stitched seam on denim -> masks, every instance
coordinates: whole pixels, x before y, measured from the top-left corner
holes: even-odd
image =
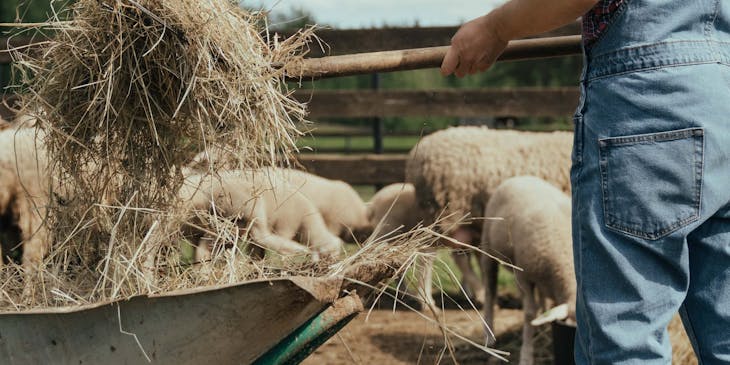
[[[689,312],[684,304],[680,307],[680,311],[683,312],[687,322],[685,328],[686,333],[690,339],[693,345],[693,349],[696,353],[696,355],[699,365],[703,365],[704,363],[699,343],[696,336],[696,331],[695,331],[692,319],[691,320]]]
[[[584,78],[588,81],[605,76],[637,71],[647,69],[651,69],[681,65],[728,62],[730,58],[730,42],[703,39],[699,40],[685,40],[669,41],[626,48],[621,49],[594,56],[588,58],[588,69]],[[626,63],[628,59],[639,60],[634,62]]]
[[[592,341],[594,330],[590,320],[583,321],[588,332],[587,337],[585,335],[578,339],[585,347],[586,356],[590,359],[595,358],[593,348],[593,341]],[[580,263],[580,271],[581,277],[590,277],[585,274],[585,267],[583,257],[584,242],[583,237],[583,229],[580,224],[577,229],[578,235],[579,249],[578,251]],[[579,211],[579,204],[583,201],[580,199],[573,199],[573,197],[578,195],[581,189],[579,185],[574,186],[576,187],[572,187],[571,199],[576,202],[575,211]],[[584,290],[581,290],[582,286],[582,281],[580,285],[581,288],[577,288],[578,292],[582,299],[582,303],[583,311],[586,311],[585,305],[586,307],[587,299]],[[578,181],[582,171],[582,165],[576,173],[576,181]]]
[[[645,44],[621,48],[604,52],[599,54],[589,55],[589,59],[592,61],[596,61],[600,58],[613,54],[618,54],[615,58],[623,58],[620,54],[645,49],[657,48],[660,46],[672,46],[680,44],[691,44],[695,43],[699,45],[710,43],[716,43],[724,45],[730,44],[730,41],[724,41],[701,39],[695,39],[693,40],[674,40]]]
[[[723,62],[722,60],[712,59],[706,59],[708,60],[666,63],[661,65],[643,66],[622,66],[623,70],[611,71],[594,72],[592,76],[587,81],[591,81],[608,77],[624,75],[637,72],[646,71],[657,70],[665,68],[710,64]]]
[[[574,129],[574,146],[575,162],[578,166],[582,164],[583,154],[583,140],[582,136],[583,122],[583,115],[573,117]]]
[[[665,132],[656,134],[660,137],[666,135],[685,135],[685,138],[661,139],[657,141],[665,141],[678,140],[692,137],[695,141],[694,162],[694,200],[693,205],[694,213],[687,217],[683,218],[660,230],[656,230],[649,232],[640,231],[622,224],[619,219],[609,212],[614,210],[612,206],[608,197],[608,176],[609,168],[607,147],[621,146],[631,143],[624,141],[618,144],[610,144],[606,141],[613,139],[630,139],[639,137],[644,138],[650,136],[650,134],[602,139],[599,139],[599,152],[600,160],[599,165],[601,173],[601,183],[603,199],[604,222],[606,227],[612,230],[632,235],[641,238],[652,240],[656,240],[693,222],[699,220],[700,216],[701,200],[701,190],[704,153],[704,130],[700,128],[694,128],[682,130]],[[700,162],[696,161],[698,156],[702,156]],[[698,148],[698,139],[701,144]],[[647,139],[641,139],[642,142]]]
[[[620,6],[615,11],[611,18],[607,23],[606,29],[600,34],[598,38],[594,39],[593,42],[585,49],[588,51],[594,48],[602,42],[606,37],[610,35],[612,31],[615,27],[613,27],[614,23],[623,15],[631,0],[624,0]]]
[[[601,187],[602,191],[603,207],[604,220],[607,226],[609,222],[608,206],[609,202],[607,195],[608,158],[606,155],[608,151],[604,152],[604,148],[600,148],[600,143],[599,146],[599,154],[600,158],[599,163],[601,179]]]
[[[708,41],[711,37],[713,29],[715,26],[714,22],[715,24],[719,11],[719,0],[715,0],[713,13],[709,16],[707,21],[705,24],[704,34]]]
[[[697,202],[697,214],[699,217],[702,213],[702,187],[703,177],[705,169],[705,137],[704,133],[698,136],[700,137],[695,148],[695,159],[700,155],[700,160],[695,162],[695,188],[696,190],[695,199]]]
[[[617,76],[627,75],[627,74],[643,72],[668,68],[687,66],[698,65],[711,64],[720,63],[724,63],[724,62],[713,60],[708,61],[704,61],[687,63],[678,64],[674,64],[662,66],[651,67],[635,69],[614,73],[608,73],[604,75],[596,76],[587,79],[588,82]],[[727,64],[730,65],[730,63]]]
[[[659,231],[649,232],[643,232],[615,223],[607,223],[607,228],[617,231],[630,234],[638,237],[650,240],[656,240],[676,230],[681,228],[685,225],[693,222],[698,220],[700,216],[697,214],[693,214],[693,215],[679,221],[666,228]]]
[[[603,146],[620,146],[628,144],[631,145],[637,144],[640,142],[661,142],[685,139],[694,136],[702,136],[705,131],[701,128],[689,128],[685,129],[663,132],[627,136],[613,137],[599,139],[599,143]]]

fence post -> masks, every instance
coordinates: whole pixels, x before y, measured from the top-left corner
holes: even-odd
[[[384,154],[383,133],[383,123],[382,118],[376,116],[373,120],[373,138],[374,154]],[[374,73],[371,77],[371,88],[377,91],[380,87],[380,74]],[[376,191],[382,188],[384,186],[381,184],[376,184],[375,187]]]

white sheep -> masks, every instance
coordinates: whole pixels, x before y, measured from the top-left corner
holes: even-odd
[[[367,218],[367,207],[357,192],[348,184],[342,181],[328,179],[299,170],[283,168],[263,168],[262,171],[269,175],[275,175],[293,185],[316,206],[323,217],[330,232],[345,240],[352,238],[363,240],[370,234],[370,227]],[[226,159],[231,153],[225,153],[219,146],[200,153],[187,165],[185,174],[202,173],[210,170],[229,169],[235,169],[234,164]]]
[[[268,174],[277,174],[305,196],[316,206],[330,231],[344,240],[354,237],[360,241],[370,233],[370,226],[367,216],[367,207],[358,193],[354,190],[352,186],[342,181],[328,179],[300,170],[277,168],[269,168],[262,170]]]
[[[425,215],[418,203],[415,189],[413,185],[408,183],[395,183],[382,188],[373,196],[368,204],[368,215],[371,226],[375,228],[378,235],[403,233],[415,228],[425,220]],[[484,297],[483,287],[480,283],[478,277],[470,265],[468,254],[463,252],[453,252],[452,256],[462,274],[461,286],[478,302],[482,301]],[[418,286],[427,304],[435,306],[433,298],[433,274],[434,256],[424,256],[420,271]],[[449,242],[443,242],[445,246]]]
[[[575,319],[576,284],[573,265],[571,227],[571,200],[565,193],[542,179],[527,176],[506,179],[493,193],[484,212],[485,217],[503,218],[499,220],[488,219],[484,223],[482,241],[484,250],[495,254],[523,270],[515,270],[515,279],[522,293],[524,316],[522,339],[523,343],[520,354],[520,365],[533,364],[534,352],[533,339],[535,330],[533,326],[568,317]],[[493,324],[493,309],[497,295],[496,288],[498,264],[495,260],[484,258],[483,263],[485,283],[487,287],[484,310],[485,323],[491,328]],[[538,307],[535,292],[558,305],[536,320]]]
[[[22,263],[26,268],[39,264],[49,249],[51,242],[51,235],[44,221],[47,214],[47,208],[50,202],[50,189],[47,168],[48,164],[46,152],[42,145],[43,132],[38,129],[25,127],[25,123],[16,123],[11,127],[0,132],[0,180],[0,214],[11,218],[13,225],[19,229],[23,250]]]
[[[307,198],[288,183],[279,179],[274,175],[251,171],[226,171],[216,175],[194,175],[187,177],[179,195],[187,211],[193,214],[190,218],[195,220],[194,225],[205,224],[199,219],[195,219],[194,212],[210,213],[235,222],[253,242],[263,248],[270,249],[283,254],[302,254],[311,253],[336,256],[342,251],[342,241],[328,230],[321,215],[316,208]],[[197,246],[196,253],[196,260],[206,260],[211,256],[208,244],[201,244],[204,235],[199,230],[192,239]],[[300,243],[293,240],[298,234],[302,242],[309,243],[312,251]]]
[[[376,236],[401,234],[417,227],[424,220],[416,198],[415,190],[412,184],[402,183],[395,183],[384,187],[376,192],[367,205],[367,214],[370,225],[374,230]],[[423,256],[421,271],[418,276],[418,288],[426,303],[432,308],[437,308],[433,298],[432,283],[434,258],[430,256]]]
[[[457,226],[456,222],[466,215],[477,218],[482,215],[491,195],[500,183],[509,178],[520,175],[534,175],[553,183],[564,191],[569,191],[569,173],[572,144],[572,132],[539,133],[504,130],[492,130],[485,127],[453,127],[426,136],[411,150],[406,165],[406,181],[414,185],[417,199],[423,212],[426,224],[431,224],[438,216],[442,227],[458,227],[447,228],[445,233],[466,244],[477,245],[481,236],[482,222],[476,218],[470,225]],[[461,254],[454,257],[459,268],[463,274],[466,287],[471,289],[480,298],[485,290],[472,268],[468,254]]]

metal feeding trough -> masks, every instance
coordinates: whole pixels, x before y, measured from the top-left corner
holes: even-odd
[[[159,364],[249,364],[297,364],[346,324],[363,309],[358,292],[365,291],[363,287],[354,287],[342,278],[291,277],[282,279],[252,281],[224,287],[210,287],[151,296],[140,296],[125,300],[89,306],[0,314],[0,364],[140,364],[149,362]],[[378,282],[387,275],[383,270],[353,270],[357,281],[368,283]]]
[[[552,337],[553,343],[554,365],[575,365],[574,356],[574,342],[576,331],[576,325],[558,321],[552,323]]]

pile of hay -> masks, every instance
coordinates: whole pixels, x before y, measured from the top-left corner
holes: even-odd
[[[288,276],[341,276],[350,280],[354,289],[385,290],[381,279],[404,274],[417,260],[422,251],[435,245],[441,236],[433,232],[434,227],[420,227],[401,235],[375,237],[345,260],[312,262],[310,258],[269,255],[259,260],[248,255],[240,229],[231,222],[213,216],[209,227],[220,245],[234,248],[217,252],[202,275],[199,265],[185,262],[180,247],[185,245],[181,229],[188,213],[181,210],[177,195],[186,165],[202,151],[214,151],[220,160],[233,161],[236,169],[247,169],[283,163],[295,149],[296,125],[304,122],[306,107],[293,99],[284,82],[284,69],[301,61],[312,36],[311,28],[283,41],[265,39],[260,28],[262,15],[245,12],[228,0],[77,0],[72,7],[32,31],[53,35],[35,51],[16,54],[16,70],[22,81],[24,113],[32,114],[46,137],[44,141],[50,160],[49,194],[47,224],[53,236],[53,245],[40,267],[27,271],[11,264],[0,269],[0,310],[20,310],[96,303],[199,286],[239,283],[247,280]],[[467,339],[446,326],[443,335]],[[216,174],[217,166],[208,166],[209,173]]]
[[[370,274],[356,271],[380,266],[391,275],[405,272],[424,248],[431,247],[440,238],[428,226],[394,237],[377,237],[342,262],[311,262],[311,258],[267,255],[262,261],[249,256],[237,225],[212,215],[209,227],[220,245],[235,249],[218,251],[211,262],[203,265],[188,263],[182,249],[186,244],[181,231],[186,214],[176,196],[183,181],[183,169],[202,151],[210,152],[244,170],[288,161],[298,132],[294,125],[305,122],[306,107],[293,99],[285,86],[283,68],[302,59],[313,36],[311,28],[283,41],[268,39],[261,30],[262,14],[245,12],[226,0],[80,0],[47,23],[29,30],[54,35],[34,52],[16,53],[16,71],[22,78],[24,112],[33,115],[46,136],[44,143],[50,156],[49,213],[46,222],[54,239],[49,255],[31,277],[15,265],[1,268],[0,308],[10,310],[86,304],[205,285],[228,284],[255,279],[296,275],[362,278]],[[219,167],[210,165],[207,170],[214,175]]]
[[[25,111],[34,115],[47,136],[44,142],[49,153],[53,180],[48,223],[55,242],[43,266],[37,273],[30,291],[7,290],[12,305],[37,307],[113,299],[174,288],[168,279],[179,266],[180,215],[175,212],[177,192],[183,181],[182,168],[199,152],[213,148],[229,153],[227,159],[237,161],[237,168],[254,168],[284,161],[295,148],[296,124],[304,121],[306,108],[289,96],[280,67],[304,56],[313,31],[305,30],[285,41],[271,42],[260,33],[262,14],[246,12],[227,0],[80,0],[39,28],[25,30],[52,34],[51,40],[41,43],[36,51],[16,54],[16,73],[21,76]]]

